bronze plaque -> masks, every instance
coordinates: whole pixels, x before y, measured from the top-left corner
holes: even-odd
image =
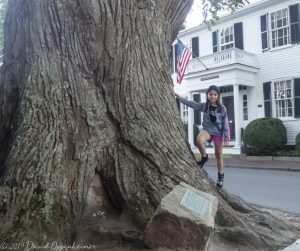
[[[180,203],[183,206],[203,216],[204,216],[208,208],[209,202],[207,199],[196,193],[188,189],[187,189],[183,196],[183,197]]]

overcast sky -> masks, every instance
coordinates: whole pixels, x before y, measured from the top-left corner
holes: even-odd
[[[202,21],[202,13],[201,4],[202,0],[194,0],[194,4],[191,11],[188,15],[186,19],[187,28],[190,28],[199,25]],[[253,3],[259,1],[261,0],[249,0],[250,3]]]

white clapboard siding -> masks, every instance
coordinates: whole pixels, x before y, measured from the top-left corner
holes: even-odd
[[[235,82],[240,84],[252,82],[250,75],[255,76],[255,83],[251,84],[247,87],[248,109],[248,121],[241,121],[241,126],[244,127],[253,120],[265,116],[264,107],[263,84],[265,82],[288,79],[300,78],[300,45],[298,44],[283,46],[268,50],[263,52],[261,46],[261,31],[260,16],[286,8],[296,3],[300,3],[300,0],[261,0],[229,15],[220,18],[220,22],[210,30],[203,25],[189,29],[181,31],[178,36],[186,45],[190,46],[192,37],[199,37],[199,51],[200,57],[208,57],[213,54],[212,41],[212,32],[218,30],[234,25],[236,23],[242,22],[243,26],[243,33],[244,51],[253,54],[251,57],[255,57],[256,62],[257,72],[254,73],[250,71],[246,72],[241,77],[241,71],[235,74],[229,71],[224,71],[219,73],[222,77],[212,80],[211,83],[221,86],[230,85]],[[203,71],[198,74],[194,72],[194,77],[187,76],[183,81],[182,85],[174,87],[176,92],[186,95],[190,92],[198,92],[201,86],[205,90],[211,82],[201,82],[201,78],[207,76],[207,72]],[[288,144],[295,144],[295,137],[300,131],[300,119],[291,118],[287,119],[282,119],[288,131]],[[201,101],[205,101],[205,96],[202,91]],[[240,100],[242,100],[242,96],[245,92],[240,92]],[[242,113],[242,106],[239,111]],[[236,77],[233,81],[233,75]]]

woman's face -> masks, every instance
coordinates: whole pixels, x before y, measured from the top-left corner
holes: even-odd
[[[217,92],[213,90],[209,92],[207,96],[209,101],[212,103],[216,103],[217,99],[218,101],[219,96]]]

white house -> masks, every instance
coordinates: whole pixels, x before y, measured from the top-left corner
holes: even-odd
[[[300,15],[300,0],[263,0],[247,6],[229,15],[222,17],[218,23],[209,30],[204,24],[193,28],[184,30],[179,33],[178,38],[193,51],[193,57],[189,62],[182,84],[176,84],[176,40],[173,46],[172,60],[174,91],[191,100],[204,102],[206,89],[213,84],[220,86],[222,103],[227,107],[232,135],[232,147],[239,153],[241,144],[241,130],[252,120],[263,117],[276,117],[283,121],[288,133],[288,144],[295,144],[295,137],[300,131]],[[193,124],[201,125],[201,116],[192,110],[181,104],[181,117],[188,125],[189,142],[193,147]]]

